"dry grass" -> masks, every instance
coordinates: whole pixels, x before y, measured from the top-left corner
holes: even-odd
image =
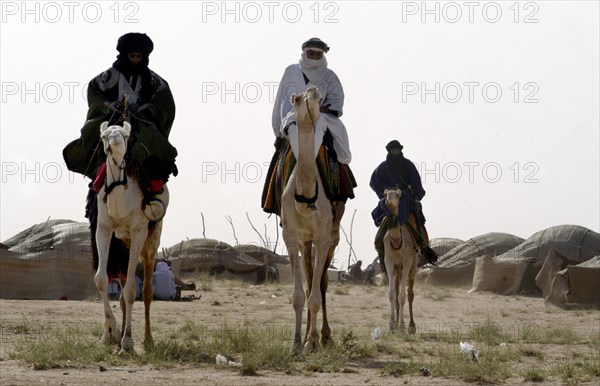
[[[176,369],[182,367],[217,368],[215,358],[217,354],[227,355],[241,365],[221,370],[247,376],[273,373],[285,376],[319,374],[339,374],[342,385],[344,377],[360,376],[378,383],[377,379],[422,377],[422,369],[427,368],[430,383],[541,383],[552,382],[575,383],[597,383],[600,379],[600,331],[582,332],[569,323],[549,327],[519,321],[518,330],[511,326],[508,316],[485,309],[467,318],[460,312],[442,311],[442,306],[452,304],[457,307],[464,303],[463,289],[451,289],[427,288],[420,287],[417,302],[417,334],[390,333],[384,327],[382,339],[374,340],[371,335],[374,326],[386,326],[389,315],[385,288],[379,287],[365,291],[363,286],[333,286],[329,304],[334,344],[305,357],[294,357],[290,352],[293,335],[293,313],[290,303],[291,285],[254,285],[241,281],[216,282],[209,277],[202,277],[202,284],[196,292],[202,294],[202,300],[189,303],[157,302],[153,307],[155,347],[151,351],[119,356],[115,347],[106,347],[99,342],[103,327],[99,322],[101,308],[99,304],[90,304],[98,313],[90,321],[72,326],[59,323],[48,323],[38,314],[7,319],[4,315],[0,318],[4,349],[0,361],[13,360],[36,369],[75,369],[97,368],[98,364],[109,367],[149,366],[153,368]],[[460,352],[459,341],[469,341],[482,353],[478,362],[473,362],[468,355]],[[584,311],[586,315],[552,311],[552,316],[560,319],[585,316],[591,320],[599,320],[599,311]],[[134,340],[142,339],[142,304],[136,302]],[[427,325],[428,309],[432,315],[446,315],[452,323]],[[516,314],[523,300],[511,299],[512,308],[504,310],[511,315]],[[482,303],[496,301],[504,304],[505,299],[487,296]],[[549,315],[540,308],[538,314]],[[352,308],[343,313],[344,306]]]

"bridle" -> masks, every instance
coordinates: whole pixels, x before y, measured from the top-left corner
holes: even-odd
[[[395,238],[390,235],[390,242],[392,249],[396,250],[400,250],[401,249],[403,244],[402,229],[400,226],[399,222],[399,218],[397,214],[398,213],[393,213],[389,215],[388,220],[389,221],[388,226],[388,230],[397,226],[400,227],[400,236],[399,238]],[[387,202],[387,198],[386,196],[386,200]],[[397,193],[392,193],[395,194]]]
[[[108,182],[108,178],[106,178],[104,184],[105,190],[105,194],[108,195],[113,191],[115,187],[123,185],[123,186],[127,187],[128,180],[127,179],[126,166],[126,162],[124,158],[118,166],[116,161],[112,156],[110,158],[110,162],[117,166],[118,171],[118,175],[116,177],[113,173],[113,169],[107,166],[107,173],[109,170],[113,181],[109,186]],[[124,142],[127,143],[127,139],[124,134],[119,131],[119,135],[123,137]],[[109,160],[107,157],[107,164]],[[107,150],[110,151],[110,148]]]

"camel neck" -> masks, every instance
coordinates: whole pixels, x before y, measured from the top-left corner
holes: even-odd
[[[316,171],[315,136],[313,121],[307,120],[301,122],[297,122],[298,130],[298,156],[297,163],[298,171],[296,183],[296,190],[298,194],[307,197],[312,197],[316,195]]]
[[[106,187],[113,187],[118,185],[127,183],[127,178],[126,174],[125,163],[123,159],[119,160],[109,158],[106,160],[107,164]]]

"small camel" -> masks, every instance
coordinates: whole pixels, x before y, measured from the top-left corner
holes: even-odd
[[[408,282],[409,324],[409,333],[416,333],[416,328],[413,317],[413,310],[412,306],[414,297],[413,289],[418,257],[417,258],[418,247],[406,225],[399,225],[397,212],[402,191],[398,189],[389,189],[384,192],[385,203],[391,214],[388,219],[389,227],[384,237],[384,259],[389,281],[389,297],[391,308],[390,322],[389,327],[392,332],[396,330],[400,321],[400,329],[403,333],[405,329],[403,312],[406,298],[406,286]]]
[[[103,302],[105,319],[102,340],[105,344],[120,342],[121,352],[133,351],[134,346],[131,331],[132,309],[135,300],[136,292],[134,276],[138,259],[142,259],[144,268],[143,295],[145,310],[145,331],[144,348],[148,351],[153,345],[150,324],[150,307],[153,295],[152,278],[156,253],[159,246],[162,227],[162,218],[168,204],[169,195],[166,185],[159,199],[145,204],[142,191],[134,173],[128,173],[125,164],[125,156],[132,126],[126,121],[122,127],[117,125],[108,127],[108,122],[103,122],[100,127],[100,135],[107,158],[107,173],[105,185],[99,193],[97,203],[98,212],[95,239],[99,261],[95,281]],[[119,332],[109,301],[107,291],[108,281],[107,266],[112,255],[108,257],[113,235],[125,244],[129,250],[126,279],[120,298],[120,305],[123,313],[122,332]],[[160,218],[160,220],[152,223],[148,218]]]
[[[307,328],[303,350],[305,354],[331,341],[331,331],[327,321],[326,294],[328,283],[327,270],[331,262],[335,248],[339,241],[340,222],[345,206],[333,203],[326,197],[322,182],[317,169],[315,149],[315,122],[319,119],[320,97],[317,87],[311,86],[301,95],[292,95],[291,102],[294,107],[298,132],[297,163],[282,194],[281,208],[282,236],[286,245],[292,266],[294,288],[292,297],[295,314],[295,332],[292,350],[293,354],[299,354],[302,346],[301,339],[302,314],[305,302],[308,299]],[[323,322],[320,341],[317,327],[317,316],[322,306]],[[306,281],[306,294],[302,281],[303,276]],[[313,245],[315,255],[312,257]]]

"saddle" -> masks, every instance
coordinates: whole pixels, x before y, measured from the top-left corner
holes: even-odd
[[[337,156],[332,146],[327,146],[327,138],[324,138],[323,144],[320,148],[316,159],[317,167],[326,195],[331,202],[340,201],[346,202],[349,198],[354,199],[354,189],[357,185],[350,167],[337,161]],[[265,212],[279,215],[281,206],[281,197],[284,189],[293,171],[296,164],[296,159],[287,140],[278,141],[278,145],[273,156],[268,170],[261,201],[261,206]]]
[[[421,255],[425,258],[426,262],[437,267],[438,254],[429,246],[429,237],[425,226],[417,221],[417,216],[413,213],[411,213],[407,222],[405,223],[415,242],[419,247]],[[375,237],[375,248],[378,254],[382,271],[386,272],[383,260],[384,252],[384,245],[383,240],[386,233],[391,225],[389,216],[386,216],[383,220],[379,227]]]

